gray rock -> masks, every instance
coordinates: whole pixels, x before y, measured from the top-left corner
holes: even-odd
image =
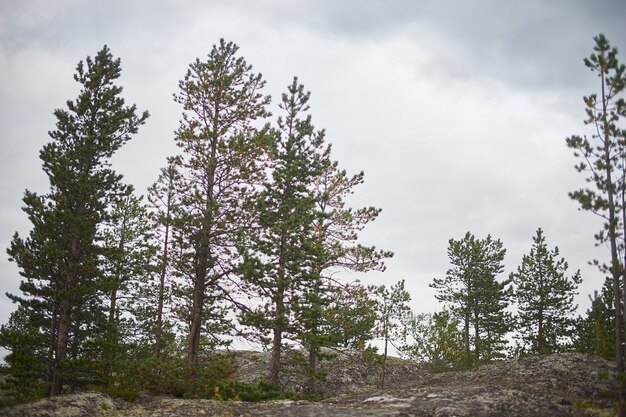
[[[426,374],[414,365],[396,359],[392,362],[395,370],[388,389],[378,390],[370,384],[371,375],[362,373],[369,365],[357,364],[351,369],[341,369],[329,374],[328,383],[340,393],[346,391],[346,387],[357,387],[356,392],[336,396],[317,403],[286,401],[258,403],[226,402],[143,396],[135,403],[118,402],[115,406],[109,398],[101,394],[76,394],[49,399],[26,405],[0,410],[0,415],[10,417],[36,416],[157,417],[234,416],[262,417],[266,416],[305,417],[321,416],[342,417],[362,416],[483,417],[558,417],[613,416],[616,399],[616,387],[609,376],[615,371],[607,361],[581,354],[570,353],[527,358],[487,365],[471,371],[440,374]]]
[[[92,392],[86,392],[59,396],[45,399],[26,404],[19,405],[3,409],[0,409],[0,416],[5,417],[90,417],[96,415],[108,415],[115,412],[116,407],[111,398],[104,394]]]
[[[487,365],[471,371],[430,375],[412,386],[407,386],[338,401],[367,405],[384,406],[388,409],[392,406],[400,407],[409,415],[438,417],[467,416],[491,417],[502,416],[534,416],[541,417],[613,415],[617,394],[616,387],[608,376],[614,370],[607,361],[582,354],[569,353],[526,358]]]
[[[367,392],[375,389],[379,386],[381,366],[374,359],[364,360],[362,354],[346,351],[335,350],[328,352],[332,354],[331,360],[324,360],[319,363],[319,371],[326,375],[316,383],[315,392],[326,397]],[[242,351],[235,354],[238,371],[234,378],[243,382],[251,383],[267,377],[270,358],[270,354],[266,352]],[[385,386],[392,387],[422,380],[430,374],[425,369],[415,363],[390,357],[387,362],[386,371]],[[304,372],[291,362],[287,353],[283,362],[284,370],[281,388],[287,391],[296,392],[303,392],[306,382],[302,376]]]

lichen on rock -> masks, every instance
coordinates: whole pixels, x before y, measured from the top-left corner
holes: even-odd
[[[110,397],[104,394],[95,392],[86,392],[82,393],[68,394],[36,401],[31,403],[18,405],[0,410],[0,416],[13,417],[91,417],[97,415],[104,415],[110,413],[114,413],[116,408],[115,404]]]
[[[391,361],[394,370],[387,389],[381,390],[376,387],[376,374],[363,373],[370,365],[355,363],[350,367],[354,357],[337,357],[333,367],[337,372],[329,372],[324,388],[338,394],[319,402],[293,401],[273,401],[253,403],[182,399],[169,397],[143,396],[136,402],[113,401],[104,394],[96,393],[71,394],[0,410],[0,417],[87,417],[158,417],[235,416],[260,417],[271,416],[300,417],[319,416],[342,417],[362,416],[367,417],[398,416],[447,417],[501,417],[573,417],[613,415],[616,401],[616,387],[611,376],[614,370],[610,362],[576,352],[524,358],[485,365],[470,371],[439,374],[428,374],[415,365],[396,359]],[[248,364],[257,363],[243,368],[259,375],[263,372],[262,360],[251,354],[241,355]],[[356,385],[354,392],[346,393]]]

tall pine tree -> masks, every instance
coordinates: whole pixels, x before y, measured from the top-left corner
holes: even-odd
[[[179,254],[174,268],[183,281],[179,293],[183,304],[178,310],[181,319],[188,324],[187,349],[188,362],[191,367],[197,366],[203,342],[217,341],[217,333],[225,332],[225,309],[222,301],[227,295],[225,279],[233,274],[239,264],[238,243],[253,221],[253,215],[247,202],[256,187],[264,177],[263,161],[266,153],[266,135],[255,128],[254,122],[270,115],[265,108],[270,99],[260,93],[265,83],[260,74],[254,73],[243,57],[237,56],[238,46],[222,39],[211,51],[205,61],[198,59],[190,65],[187,74],[179,84],[179,91],[174,98],[183,108],[182,121],[174,139],[183,153],[176,160],[176,168],[182,177],[176,190],[181,202],[175,209],[173,227]]]
[[[308,350],[307,389],[313,392],[317,371],[317,363],[323,356],[321,347],[335,347],[332,318],[326,313],[335,308],[338,297],[358,294],[344,291],[346,287],[333,276],[339,271],[366,272],[374,270],[385,271],[384,260],[393,256],[392,252],[361,244],[359,240],[359,233],[380,214],[381,209],[372,207],[351,208],[347,203],[348,197],[354,193],[356,187],[364,182],[364,171],[359,172],[355,175],[348,175],[346,171],[339,168],[338,162],[331,160],[330,145],[323,157],[323,172],[313,180],[311,191],[317,207],[312,230],[313,245],[312,258],[312,275],[297,307],[299,311],[298,315],[301,319],[300,340]],[[370,329],[361,326],[368,322],[367,317],[355,318],[366,334]],[[355,335],[355,341],[363,339],[364,335]],[[348,303],[363,300],[342,300]],[[324,332],[324,328],[332,332]]]
[[[312,238],[312,227],[315,216],[315,200],[310,191],[310,184],[323,173],[324,156],[328,150],[322,132],[316,132],[307,113],[310,94],[295,78],[283,95],[280,107],[284,114],[278,118],[272,162],[272,177],[259,196],[257,204],[259,230],[251,244],[252,250],[246,255],[247,263],[244,269],[244,279],[264,303],[243,315],[243,321],[260,331],[261,335],[270,331],[271,358],[269,373],[270,382],[277,385],[280,381],[280,367],[283,345],[289,337],[293,343],[298,333],[294,309],[300,300],[312,278],[311,260],[315,247]]]
[[[39,155],[50,184],[50,191],[43,196],[26,190],[24,200],[24,209],[33,225],[28,237],[23,238],[16,234],[7,253],[17,264],[24,279],[19,287],[23,295],[10,297],[21,305],[13,319],[26,318],[47,338],[46,354],[47,372],[37,377],[48,382],[50,395],[61,394],[64,384],[76,384],[80,382],[82,365],[90,354],[82,348],[94,330],[101,333],[102,311],[101,297],[106,288],[101,262],[107,251],[100,242],[103,224],[108,218],[108,209],[131,191],[130,187],[123,186],[120,175],[111,170],[109,160],[116,151],[131,138],[148,116],[147,111],[138,116],[135,105],[126,106],[121,94],[122,88],[115,83],[121,72],[120,59],[114,59],[106,45],[96,56],[78,64],[74,78],[82,87],[76,100],[67,102],[67,110],[55,109],[56,129],[49,133],[52,141],[44,146]]]
[[[626,188],[624,158],[626,151],[623,131],[618,123],[626,114],[626,102],[622,96],[626,85],[626,67],[617,60],[617,49],[611,46],[607,38],[601,34],[593,38],[595,42],[594,51],[589,57],[584,59],[584,65],[599,76],[598,92],[584,97],[586,116],[585,123],[593,126],[593,133],[589,136],[574,135],[566,139],[567,146],[574,150],[574,155],[582,160],[576,167],[576,171],[588,174],[587,182],[591,186],[569,193],[570,197],[579,203],[582,209],[598,215],[604,221],[601,230],[595,236],[599,243],[606,243],[609,248],[609,264],[599,263],[601,270],[611,275],[613,284],[615,323],[615,350],[617,371],[623,374],[625,360],[623,327],[624,323],[623,303],[626,293],[622,294],[621,288],[626,280],[626,269],[619,253],[620,239],[620,228],[626,235]],[[626,387],[621,388],[621,401],[626,403]],[[625,407],[622,415],[626,415]]]

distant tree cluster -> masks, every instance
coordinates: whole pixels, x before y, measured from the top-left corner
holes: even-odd
[[[577,307],[574,298],[581,280],[579,272],[567,276],[568,266],[564,259],[558,259],[559,249],[548,250],[542,230],[538,228],[529,254],[524,255],[520,266],[506,279],[496,279],[504,268],[505,250],[501,241],[488,236],[480,240],[469,232],[460,240],[450,239],[447,252],[452,266],[444,278],[435,278],[430,286],[437,290],[436,298],[444,304],[444,310],[434,314],[410,314],[404,318],[405,328],[404,341],[399,350],[410,358],[427,363],[435,371],[463,369],[494,360],[511,356],[552,353],[571,349],[576,323],[574,314]],[[516,340],[515,347],[510,346],[509,339]]]

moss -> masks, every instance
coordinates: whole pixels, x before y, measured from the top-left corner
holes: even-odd
[[[220,401],[233,401],[256,402],[283,400],[292,400],[297,401],[301,400],[312,401],[318,401],[324,398],[316,394],[311,394],[288,392],[283,391],[279,388],[265,381],[261,381],[254,383],[245,383],[233,380],[227,380],[213,386],[195,387],[194,390],[186,392],[183,396],[185,398],[202,398]]]
[[[574,404],[574,408],[585,410],[590,412],[599,417],[612,417],[616,415],[616,406],[612,407],[608,407],[604,404],[589,400],[583,400]]]

